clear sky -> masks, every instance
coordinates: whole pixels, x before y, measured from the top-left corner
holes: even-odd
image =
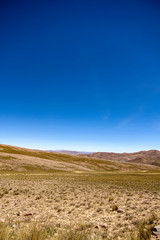
[[[63,149],[93,151],[131,152],[141,150],[160,149],[160,2],[155,0],[67,0],[56,1],[46,0],[0,0],[0,143],[40,149]]]

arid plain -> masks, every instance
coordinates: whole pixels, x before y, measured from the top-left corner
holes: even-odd
[[[100,159],[62,154],[26,149],[4,145],[0,145],[0,204],[1,208],[0,223],[0,239],[22,239],[26,240],[53,239],[83,240],[88,239],[98,240],[103,239],[126,239],[130,240],[139,239],[159,239],[160,235],[155,231],[155,227],[160,225],[160,167],[147,164],[139,164],[124,162],[107,161],[106,159]]]

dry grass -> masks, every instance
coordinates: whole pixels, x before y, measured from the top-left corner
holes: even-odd
[[[69,226],[65,229],[59,231],[55,228],[50,226],[44,225],[30,224],[27,226],[18,226],[20,227],[15,229],[4,226],[6,225],[1,226],[0,231],[0,240],[44,240],[48,239],[53,240],[92,240],[100,239],[97,234],[97,237],[91,230],[83,229],[78,228],[79,226],[77,228]]]
[[[25,174],[18,173],[9,175],[0,175],[0,181],[1,189],[4,188],[7,193],[0,198],[1,214],[0,221],[4,223],[7,227],[7,233],[4,231],[2,235],[12,233],[12,237],[25,229],[28,233],[27,226],[36,226],[36,234],[44,235],[46,239],[119,239],[144,239],[138,238],[139,234],[144,235],[148,229],[152,228],[153,224],[158,223],[160,219],[160,185],[159,187],[160,178],[160,174],[136,174],[94,174],[88,173],[82,174],[68,173],[64,174],[60,173],[48,174]],[[153,213],[156,213],[156,218]]]
[[[19,162],[30,161],[33,165],[25,166],[25,171],[10,171],[5,169],[0,171],[0,240],[50,240],[100,240],[104,239],[111,240],[115,239],[128,240],[140,240],[155,239],[152,233],[152,229],[155,224],[160,224],[160,176],[159,171],[151,171],[143,172],[141,167],[132,164],[124,169],[123,165],[113,165],[112,162],[107,162],[102,166],[102,161],[78,157],[65,155],[57,155],[44,152],[34,151],[8,147],[0,147],[1,154],[14,154],[14,158],[11,160],[11,155],[4,159],[3,165],[13,161],[16,167]],[[42,163],[59,168],[60,163],[66,167],[65,161],[72,165],[74,163],[74,167],[72,166],[72,171],[65,171],[52,169],[46,170],[46,166],[41,168],[34,165],[38,160]],[[89,169],[84,171],[75,169],[76,164]],[[97,170],[92,171],[95,163],[97,169],[103,169],[103,171]],[[43,162],[45,156],[47,162]],[[110,171],[105,170],[110,167]],[[117,166],[118,170],[114,170]],[[125,172],[127,168],[129,172]]]

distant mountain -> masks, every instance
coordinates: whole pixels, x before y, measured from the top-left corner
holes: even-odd
[[[89,152],[79,151],[65,150],[49,150],[49,152],[53,152],[66,154],[73,155],[80,155],[87,154],[91,154],[94,152]]]
[[[150,150],[148,151],[143,151],[132,153],[123,153],[105,152],[97,152],[90,154],[85,154],[82,156],[86,156],[92,158],[104,159],[106,160],[122,162],[127,162],[136,163],[153,165],[158,166],[160,167],[160,151],[156,150]]]

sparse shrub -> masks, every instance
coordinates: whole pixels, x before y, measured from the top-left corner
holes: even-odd
[[[154,224],[153,224],[156,218],[156,216],[154,213],[147,219],[149,220],[142,221],[137,223],[137,225],[138,231],[135,233],[132,232],[130,235],[130,240],[150,240],[151,238],[152,231],[154,226]]]
[[[8,228],[4,223],[0,223],[0,240],[11,240],[12,238],[12,233],[11,229]]]
[[[112,211],[117,211],[118,210],[118,206],[115,204],[113,205],[112,206]]]
[[[35,200],[38,200],[42,198],[43,197],[39,195],[39,196],[36,197]]]
[[[58,207],[57,212],[61,212],[62,210],[63,209],[59,208]]]
[[[13,195],[20,195],[20,191],[17,189],[13,191]]]
[[[151,227],[145,225],[145,223],[141,223],[138,228],[138,240],[149,240],[151,236]]]
[[[0,197],[1,199],[4,195],[9,193],[9,190],[6,188],[2,188],[0,193]]]
[[[4,194],[8,194],[9,192],[10,191],[6,188],[3,188],[3,192]]]
[[[102,212],[102,208],[97,208],[97,212]]]
[[[1,198],[5,195],[4,194],[2,191],[0,194],[0,198]]]
[[[109,197],[109,200],[108,198],[109,202],[113,201],[113,197],[111,197],[113,196]]]
[[[34,226],[33,227],[30,231],[26,232],[23,233],[22,238],[17,239],[20,240],[23,238],[23,240],[46,240],[47,238],[47,233],[45,228],[41,228]]]
[[[68,240],[91,240],[96,238],[93,238],[90,230],[86,229],[78,230],[80,229],[74,228],[70,228],[68,229],[64,230],[66,231],[62,230],[64,231],[58,233],[57,240],[65,240],[63,239]]]
[[[156,214],[155,213],[151,213],[153,214],[149,217],[148,222],[148,224],[153,224],[154,222],[157,218]]]

